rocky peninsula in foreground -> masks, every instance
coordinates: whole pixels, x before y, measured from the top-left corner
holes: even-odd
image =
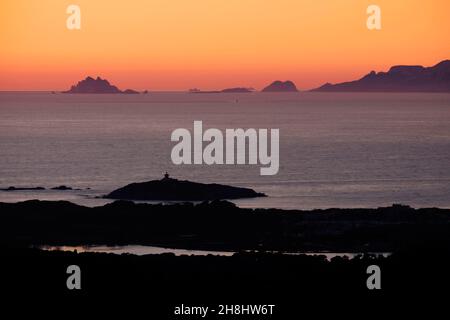
[[[420,253],[431,248],[442,251],[448,250],[450,242],[450,209],[440,209],[436,208],[418,209],[400,205],[374,209],[343,209],[309,210],[249,209],[236,207],[233,203],[225,201],[202,202],[198,204],[187,203],[161,204],[134,203],[130,201],[118,201],[98,207],[86,207],[63,201],[40,201],[34,200],[17,203],[0,203],[0,243],[16,246],[45,245],[146,245],[176,248],[230,251],[251,250],[299,252],[392,252],[403,250],[414,250]]]
[[[239,208],[227,201],[174,204],[150,204],[119,201],[97,207],[85,207],[64,201],[34,201],[15,203],[0,203],[0,246],[4,263],[0,264],[0,271],[3,276],[2,288],[10,297],[12,293],[23,300],[25,295],[45,298],[57,296],[73,298],[75,292],[95,301],[105,297],[109,303],[115,299],[131,298],[133,307],[140,296],[146,303],[140,304],[148,308],[148,301],[157,302],[163,315],[167,315],[167,304],[193,297],[199,301],[235,299],[246,301],[247,297],[276,304],[287,301],[298,310],[299,296],[303,305],[320,304],[342,298],[343,303],[367,300],[371,307],[376,297],[385,299],[380,304],[395,302],[409,294],[416,297],[425,291],[427,298],[434,294],[444,297],[441,290],[449,287],[450,249],[450,209],[415,209],[402,205],[373,209],[288,210]],[[231,251],[236,252],[233,256],[176,256],[171,253],[138,256],[130,254],[64,252],[40,250],[29,247],[54,246],[62,249],[66,246],[84,247],[94,245],[122,246],[131,245],[144,245],[184,249]],[[72,265],[81,266],[82,290],[77,292],[68,291],[66,285],[68,275],[65,270]],[[381,290],[367,290],[366,282],[370,275],[366,270],[374,264],[381,269]],[[368,253],[353,258],[335,257],[328,261],[322,252]],[[299,254],[303,252],[315,252],[314,256]],[[370,253],[393,253],[386,256]]]

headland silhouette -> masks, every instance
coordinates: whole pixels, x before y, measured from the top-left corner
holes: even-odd
[[[372,71],[358,80],[334,84],[327,83],[320,87],[312,90],[318,92],[450,92],[450,60],[444,60],[431,67],[425,67],[418,65],[401,65],[393,66],[386,72],[378,72]]]

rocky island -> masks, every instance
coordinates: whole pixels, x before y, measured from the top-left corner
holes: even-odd
[[[291,81],[281,81],[277,80],[272,83],[263,89],[262,92],[298,92],[298,90],[295,84]]]
[[[127,94],[139,94],[139,92],[135,90],[131,89],[127,89],[122,92],[120,93]],[[148,93],[147,91],[146,93]]]
[[[73,93],[96,94],[137,94],[140,92],[131,89],[127,89],[123,91],[119,89],[115,86],[110,84],[108,80],[98,77],[95,79],[89,76],[83,80],[79,81],[76,85],[74,85],[67,91],[63,91],[63,93]]]
[[[403,65],[393,66],[386,72],[378,72],[372,71],[358,80],[334,84],[327,83],[320,87],[311,91],[324,92],[450,92],[450,60],[445,60],[431,67],[425,67],[418,65]]]
[[[177,201],[202,201],[207,200],[230,199],[265,197],[266,195],[247,188],[236,187],[218,184],[208,184],[193,182],[185,180],[180,180],[172,178],[166,173],[163,179],[139,183],[132,183],[116,190],[103,197],[103,198],[129,200],[154,200]]]
[[[230,88],[224,89],[220,92],[225,93],[250,93],[256,91],[253,88],[237,87],[233,88]]]
[[[40,191],[47,190],[46,188],[41,186],[35,187],[20,187],[10,186],[7,188],[0,188],[0,191]],[[52,190],[65,191],[74,190],[82,190],[78,188],[76,189],[65,185],[61,185],[59,186],[53,187],[48,190]]]
[[[221,90],[213,90],[203,91],[197,88],[189,89],[188,93],[197,93],[195,94],[204,93],[250,93],[256,91],[252,88],[238,87],[234,87],[232,88],[228,88]]]
[[[0,188],[0,191],[23,191],[40,190],[45,190],[45,188],[43,187],[19,187],[11,186],[7,188]]]

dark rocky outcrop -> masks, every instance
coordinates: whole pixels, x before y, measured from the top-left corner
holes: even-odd
[[[125,94],[139,94],[139,92],[135,90],[129,89],[124,90],[122,93]]]
[[[291,81],[281,81],[277,80],[272,83],[263,89],[262,92],[298,92],[298,90],[295,84]]]
[[[190,88],[189,93],[200,94],[218,93],[221,93],[221,91],[214,90],[204,91],[197,89],[191,89]]]
[[[230,88],[224,89],[220,92],[227,93],[250,93],[254,91],[254,89],[252,88],[236,87],[234,88]]]
[[[262,197],[266,194],[255,192],[254,190],[247,188],[236,187],[218,184],[207,184],[169,178],[167,173],[163,179],[139,183],[133,183],[118,189],[105,196],[105,198],[115,199],[136,200],[154,200],[177,201],[197,201],[223,199],[234,199],[245,198]]]
[[[98,94],[121,94],[119,93],[128,94],[136,94],[140,92],[129,89],[122,91],[115,86],[110,84],[108,80],[98,77],[95,79],[89,76],[84,79],[84,80],[80,81],[75,85],[72,86],[70,90],[62,92],[65,93],[75,93]]]
[[[68,190],[73,190],[73,188],[63,185],[59,186],[51,188],[53,190],[59,190],[63,191]]]
[[[198,94],[205,93],[250,93],[256,91],[252,88],[238,87],[234,87],[232,88],[228,88],[218,91],[220,90],[212,90],[204,91],[197,88],[189,89],[188,93],[194,93]]]
[[[378,72],[373,71],[358,80],[334,84],[328,83],[311,91],[326,92],[450,92],[450,60],[445,60],[431,67],[415,66],[404,66],[400,65],[391,67],[388,72]]]
[[[36,190],[45,190],[45,188],[43,187],[19,187],[11,186],[7,188],[0,189],[2,191],[19,191]]]
[[[7,188],[0,188],[0,191],[37,191],[46,190],[46,188],[44,187],[38,186],[40,187],[19,187],[11,186]],[[66,191],[71,190],[82,190],[80,189],[74,189],[71,187],[65,185],[61,185],[59,186],[58,186],[50,188],[50,190]],[[86,190],[89,189],[91,188],[86,188]]]

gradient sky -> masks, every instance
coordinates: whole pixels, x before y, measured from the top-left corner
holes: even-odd
[[[237,86],[261,88],[274,80],[293,80],[300,89],[309,89],[327,82],[337,82],[359,78],[371,70],[384,71],[394,64],[419,64],[430,66],[450,57],[450,1],[446,0],[259,0],[131,0],[124,1],[89,0],[0,0],[0,90],[62,90],[88,75],[105,77],[120,88],[159,90],[185,90],[189,88],[216,89]],[[366,27],[366,7],[371,4],[380,5],[382,12],[382,31],[369,31]],[[66,25],[66,7],[74,3],[81,7],[81,30],[67,30]]]

